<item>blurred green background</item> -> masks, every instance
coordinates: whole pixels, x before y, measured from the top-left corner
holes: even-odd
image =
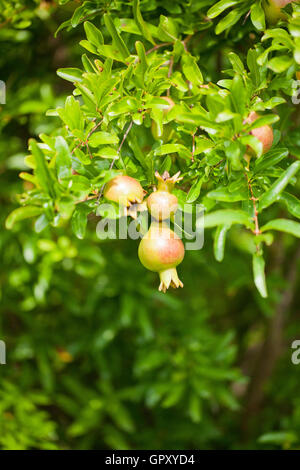
[[[77,240],[68,226],[35,233],[32,221],[17,223],[12,231],[4,230],[4,220],[11,210],[18,206],[18,196],[29,183],[21,180],[17,175],[26,168],[24,162],[29,138],[55,129],[58,118],[45,116],[46,110],[58,106],[73,89],[56,75],[56,68],[80,65],[82,26],[54,37],[56,28],[73,14],[76,1],[59,6],[51,1],[0,2],[4,8],[0,26],[0,77],[7,85],[7,103],[0,107],[0,116],[1,278],[0,338],[6,342],[8,364],[0,366],[0,449],[184,449],[299,448],[300,400],[298,393],[300,367],[291,363],[291,342],[300,338],[299,290],[297,241],[283,234],[269,250],[268,271],[269,299],[262,299],[253,286],[248,240],[233,230],[223,264],[218,264],[213,257],[211,232],[206,234],[204,248],[200,251],[189,251],[178,271],[185,284],[184,289],[163,295],[157,292],[157,276],[145,270],[137,259],[137,242],[128,240],[100,242],[95,235],[96,219],[90,219],[88,233],[84,240]]]

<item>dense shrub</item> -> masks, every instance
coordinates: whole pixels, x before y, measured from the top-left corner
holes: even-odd
[[[147,448],[297,448],[300,417],[296,390],[297,366],[291,363],[291,345],[299,330],[299,316],[296,309],[299,301],[298,274],[300,223],[299,183],[296,176],[300,166],[296,72],[300,71],[299,44],[299,6],[295,1],[286,6],[275,21],[262,1],[162,1],[12,2],[0,1],[1,79],[6,82],[6,104],[1,106],[0,167],[2,210],[2,308],[0,336],[7,344],[7,365],[1,366],[0,416],[2,449],[58,448],[85,449],[110,448],[124,449]],[[139,264],[136,240],[98,240],[95,226],[105,215],[103,186],[121,171],[138,180],[149,195],[155,183],[155,171],[181,174],[182,178],[174,189],[180,207],[188,203],[191,213],[198,203],[204,207],[205,244],[201,250],[188,251],[178,269],[185,289],[158,293],[156,276]]]

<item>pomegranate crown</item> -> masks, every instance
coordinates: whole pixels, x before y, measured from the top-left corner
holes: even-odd
[[[179,181],[183,179],[183,177],[180,177],[180,171],[171,177],[168,171],[165,171],[161,176],[158,171],[155,171],[155,176],[158,181],[158,190],[162,190],[166,191],[171,192],[175,184]]]

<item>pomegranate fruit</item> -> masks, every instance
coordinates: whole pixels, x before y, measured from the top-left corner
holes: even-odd
[[[282,19],[286,19],[286,15],[285,14],[281,9],[285,7],[287,4],[292,3],[293,0],[265,0],[263,4],[266,17],[270,24],[271,23],[275,23],[279,20]]]
[[[262,143],[263,147],[263,153],[267,152],[272,147],[273,141],[273,131],[272,127],[268,125],[265,125],[254,129],[253,130],[249,132],[254,136]],[[260,117],[256,112],[252,111],[244,122],[251,123],[253,122]]]
[[[165,143],[170,139],[172,131],[172,127],[169,123],[165,124],[164,124],[162,129],[159,128],[157,124],[153,119],[152,121],[151,128],[152,134],[155,140],[161,140]],[[166,96],[162,96],[161,99],[165,100],[168,104],[169,106],[163,110],[163,116],[165,117],[168,113],[174,106],[175,104],[173,100],[170,97]]]
[[[178,200],[176,196],[171,193],[174,186],[176,182],[180,181],[183,177],[179,177],[180,172],[177,173],[171,178],[168,172],[164,172],[162,176],[156,171],[155,175],[158,181],[157,190],[152,193],[147,199],[147,206],[150,213],[156,220],[161,221],[167,219],[177,211],[178,205]]]
[[[151,271],[159,273],[160,279],[159,291],[163,291],[165,293],[169,286],[176,288],[183,287],[183,283],[179,279],[176,268],[182,261],[184,257],[184,246],[182,240],[164,223],[154,221],[150,226],[149,230],[141,241],[139,246],[138,253],[139,258],[144,267]]]
[[[120,175],[115,177],[106,184],[104,190],[104,197],[109,200],[117,203],[124,207],[124,212],[127,216],[128,212],[132,217],[136,217],[136,210],[131,206],[133,205],[140,204],[143,200],[145,192],[140,183],[135,179],[129,176],[125,175]]]

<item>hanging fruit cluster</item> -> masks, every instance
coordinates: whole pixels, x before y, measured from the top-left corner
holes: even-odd
[[[114,178],[108,182],[104,189],[104,195],[108,200],[116,202],[124,209],[123,213],[135,217],[137,211],[147,207],[151,216],[151,224],[149,229],[142,239],[139,246],[138,253],[139,258],[144,267],[159,274],[160,278],[159,290],[165,292],[171,286],[175,288],[183,287],[183,283],[179,279],[176,268],[182,261],[184,257],[184,246],[182,241],[179,237],[169,226],[170,220],[174,215],[178,207],[178,201],[176,196],[172,192],[175,183],[181,180],[180,171],[171,178],[168,172],[164,172],[162,176],[156,171],[155,175],[158,181],[157,188],[154,192],[150,194],[146,201],[146,205],[141,205],[145,192],[139,182],[133,178],[125,175],[121,175]]]
[[[159,290],[165,292],[170,286],[175,288],[183,287],[183,283],[179,279],[176,268],[182,261],[184,257],[184,246],[182,241],[176,233],[170,229],[170,222],[173,218],[178,208],[178,199],[172,192],[175,184],[182,179],[179,172],[171,177],[167,171],[161,175],[156,171],[157,186],[144,202],[145,191],[138,180],[126,175],[120,175],[115,177],[107,183],[104,189],[104,197],[108,200],[119,204],[122,209],[122,214],[136,219],[138,212],[148,209],[151,216],[151,226],[140,242],[138,250],[139,259],[145,268],[159,274],[160,280]],[[267,124],[251,129],[250,134],[257,138],[262,146],[262,153],[269,151],[273,143],[273,128]],[[254,123],[260,116],[253,110],[244,121],[246,125]],[[247,169],[253,152],[249,146],[244,157],[248,164]],[[173,108],[174,102],[168,97],[161,97],[169,103],[169,108],[165,111],[165,115]],[[157,139],[157,129],[153,120],[152,130],[153,136]],[[161,135],[160,140],[165,141]]]

